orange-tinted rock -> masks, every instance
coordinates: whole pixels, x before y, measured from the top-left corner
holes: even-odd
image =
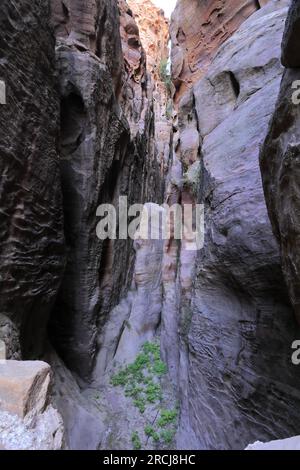
[[[181,96],[187,88],[191,88],[192,84],[196,82],[206,71],[221,44],[225,42],[251,14],[268,2],[268,0],[216,0],[208,2],[205,0],[178,0],[177,5],[172,16],[171,28],[172,50],[172,70],[173,80],[177,90],[177,99]]]
[[[168,47],[169,37],[169,22],[165,17],[163,11],[155,6],[150,0],[128,0],[128,4],[134,13],[135,19],[139,28],[140,36],[141,40],[147,56],[147,66],[148,70],[156,81],[160,81],[160,65],[164,60],[168,59],[169,53]]]
[[[146,55],[147,63],[147,71],[151,77],[151,87],[153,94],[153,102],[155,118],[155,136],[156,146],[158,153],[158,160],[160,161],[162,175],[167,168],[170,151],[170,139],[171,127],[172,101],[167,81],[168,79],[168,65],[169,49],[168,45],[170,37],[169,32],[169,22],[165,16],[163,10],[159,9],[149,0],[128,0],[127,2],[132,12],[139,31],[139,39]],[[125,28],[128,34],[128,39],[132,38],[132,42],[136,32],[130,22]],[[124,35],[121,27],[121,35],[123,40]],[[125,47],[125,58],[127,56]]]

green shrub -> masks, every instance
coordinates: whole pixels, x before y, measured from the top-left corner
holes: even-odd
[[[142,347],[134,362],[116,373],[111,379],[111,384],[116,387],[123,387],[125,396],[132,399],[133,405],[138,409],[141,414],[145,413],[147,405],[156,405],[160,403],[163,397],[160,381],[161,376],[167,373],[167,365],[161,360],[160,353],[160,347],[158,343],[154,342],[146,342]],[[176,424],[177,414],[177,410],[161,410],[156,424],[145,426],[145,435],[157,443],[161,440],[166,443],[172,442],[175,433],[174,429]],[[138,434],[135,430],[132,435],[132,443],[135,450],[141,449],[141,442]],[[160,435],[157,428],[164,428]]]
[[[160,435],[160,439],[166,444],[170,444],[173,442],[176,432],[174,429],[170,429],[162,431]]]
[[[171,409],[173,410],[161,410],[160,417],[157,422],[158,426],[162,428],[167,426],[167,425],[175,423],[177,419],[178,413],[176,409]]]
[[[162,399],[162,395],[161,386],[158,384],[154,384],[156,383],[152,382],[148,384],[145,391],[148,403],[156,403],[154,402],[159,401]]]
[[[145,427],[144,431],[147,437],[151,437],[154,441],[154,442],[158,442],[160,439],[159,435],[152,426],[149,425]]]
[[[160,77],[162,81],[165,85],[167,91],[170,96],[172,92],[172,81],[171,76],[168,70],[168,66],[169,60],[166,58],[161,61],[159,71],[160,69]]]
[[[141,443],[140,438],[137,432],[136,431],[132,433],[131,439],[133,446],[134,450],[141,450],[142,446]]]

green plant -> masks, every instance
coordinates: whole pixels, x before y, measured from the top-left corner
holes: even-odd
[[[161,400],[162,396],[161,386],[160,385],[153,382],[150,382],[147,386],[145,392],[146,393],[147,401],[150,403],[154,403]]]
[[[160,435],[160,439],[166,444],[171,444],[175,436],[176,432],[174,429],[170,429],[162,431]]]
[[[139,410],[142,415],[145,411],[146,407],[146,402],[144,397],[138,396],[133,402],[134,406],[139,409]]]
[[[165,375],[167,372],[167,367],[165,363],[159,359],[155,361],[152,369],[155,374],[159,376]]]
[[[158,442],[160,439],[159,435],[152,426],[149,425],[145,427],[144,431],[147,437],[153,438],[154,442]]]
[[[132,434],[131,439],[133,446],[134,450],[141,450],[142,447],[140,438],[137,432],[135,430]]]
[[[166,59],[162,59],[159,69],[160,73],[160,77],[162,81],[165,85],[167,91],[170,96],[172,92],[172,81],[171,76],[169,72],[169,62],[168,58],[164,58]]]
[[[161,410],[160,417],[157,422],[158,426],[162,428],[167,426],[167,425],[175,423],[177,419],[178,413],[176,409],[168,410],[164,409],[166,410]]]
[[[143,416],[148,405],[158,405],[161,401],[163,397],[162,388],[160,382],[161,377],[167,373],[167,365],[161,360],[160,353],[160,347],[158,343],[154,342],[146,342],[142,347],[134,362],[118,371],[111,379],[111,384],[116,387],[123,387],[125,396],[132,399],[133,404]],[[167,443],[172,441],[170,436],[175,434],[174,428],[177,417],[177,410],[165,410],[163,409],[159,411],[159,418],[156,423],[151,426],[149,425],[145,427],[145,435],[156,443],[162,440]],[[141,449],[141,442],[138,433],[135,431],[132,435],[132,442],[135,449]],[[160,436],[157,428],[164,428]]]

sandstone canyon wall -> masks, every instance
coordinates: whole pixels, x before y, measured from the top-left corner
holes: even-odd
[[[178,1],[172,17],[171,27],[172,49],[172,67],[174,83],[179,96],[187,89],[191,89],[193,84],[204,74],[210,64],[211,60],[221,46],[239,27],[249,16],[266,4],[269,0],[247,0],[245,1],[233,0],[226,1],[220,0],[208,2],[195,0]]]
[[[295,318],[299,308],[297,167],[298,157],[298,106],[291,106],[292,82],[299,79],[296,42],[299,26],[299,4],[294,0],[285,26],[289,0],[230,1],[178,0],[170,26],[172,45],[172,86],[168,72],[168,22],[150,0],[36,0],[28,1],[4,0],[0,15],[0,78],[6,81],[8,105],[0,106],[0,145],[1,161],[0,210],[2,221],[0,232],[1,259],[0,274],[0,340],[5,342],[8,361],[0,371],[9,380],[0,381],[0,448],[130,449],[244,449],[250,442],[283,439],[299,433],[300,403],[300,379],[291,361],[291,344],[300,334]],[[141,202],[149,212],[151,228],[166,211],[159,204],[204,204],[205,214],[205,236],[202,250],[190,250],[191,238],[172,239],[98,240],[96,232],[98,206],[104,202],[119,206],[119,196],[128,196],[128,205]],[[40,384],[42,391],[30,401],[43,404],[37,408],[35,428],[21,405],[22,396],[8,396],[17,381]],[[173,415],[173,427],[158,435],[153,427],[166,410]],[[53,369],[53,390],[49,390],[50,370],[45,363],[10,360],[43,358]],[[127,374],[136,374],[138,382],[121,390]],[[261,154],[262,186],[258,155],[273,116]],[[137,400],[144,386],[149,400]],[[140,378],[145,363],[148,369],[144,384]],[[282,56],[285,72],[280,60],[283,34]],[[47,431],[39,437],[42,426]],[[23,391],[29,401],[26,386]]]
[[[10,105],[2,105],[0,109],[1,199],[1,270],[0,295],[1,301],[0,324],[0,338],[6,342],[10,358],[34,358],[42,352],[48,318],[54,303],[61,280],[65,262],[61,178],[59,167],[59,157],[56,141],[59,125],[59,97],[55,82],[55,61],[54,40],[49,26],[50,20],[49,1],[27,1],[21,2],[4,0],[1,5],[1,37],[0,48],[1,52],[0,75],[7,85],[7,101]]]
[[[57,57],[61,102],[61,130],[60,139],[62,180],[68,261],[62,285],[52,319],[52,335],[55,344],[68,366],[82,377],[86,378],[91,374],[97,350],[102,347],[98,342],[99,334],[110,310],[126,292],[130,282],[132,261],[132,244],[126,240],[99,242],[96,236],[96,210],[101,203],[112,203],[118,209],[118,198],[122,195],[128,196],[128,203],[162,200],[162,190],[159,168],[155,152],[152,92],[150,80],[147,74],[145,54],[139,38],[139,33],[131,12],[125,2],[119,2],[121,18],[121,32],[116,27],[119,23],[118,3],[109,1],[87,2],[64,2],[53,0],[52,5],[53,19],[57,40]]]
[[[261,181],[258,156],[277,97],[281,80],[280,47],[288,5],[287,1],[274,1],[252,14],[228,40],[220,45],[216,54],[204,57],[206,62],[196,70],[203,77],[198,80],[189,73],[191,83],[195,80],[192,90],[178,92],[178,140],[176,154],[183,167],[184,181],[198,156],[200,162],[198,180],[199,200],[205,204],[205,243],[196,260],[189,301],[181,285],[175,291],[182,303],[177,316],[180,328],[177,350],[177,381],[182,399],[181,418],[177,443],[179,447],[198,446],[205,449],[242,448],[260,436],[261,440],[292,435],[298,433],[297,418],[286,420],[287,409],[299,410],[299,378],[290,358],[290,347],[298,332],[282,276],[279,251],[268,217]],[[186,2],[180,0],[174,13],[171,30],[179,32],[187,28],[183,11]],[[206,47],[206,52],[214,49],[213,37],[209,35],[204,38],[213,45]],[[173,33],[173,58],[179,48]],[[177,84],[176,66],[173,62],[174,80]],[[197,8],[205,8],[205,2],[197,2]],[[182,260],[177,272],[182,273],[184,265]],[[176,351],[173,347],[171,354],[173,363]],[[203,41],[201,31],[197,43]],[[216,2],[206,10],[212,11]],[[194,3],[189,1],[188,12]],[[186,124],[183,119],[190,114]]]
[[[297,87],[300,77],[298,69],[300,65],[299,57],[296,44],[299,39],[299,22],[300,12],[298,2],[293,0],[286,25],[282,47],[282,60],[286,69],[284,73],[279,96],[273,118],[270,124],[268,134],[261,152],[260,160],[266,198],[270,217],[275,235],[280,243],[284,274],[298,322],[300,318],[300,270],[298,249],[299,245],[299,223],[298,219],[299,209],[299,190],[298,186],[299,162],[299,111]],[[297,102],[293,102],[294,94]]]

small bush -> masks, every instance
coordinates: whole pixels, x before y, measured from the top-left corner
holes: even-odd
[[[134,450],[141,450],[142,446],[141,443],[140,438],[137,432],[136,431],[132,433],[132,435],[131,439],[133,446]]]
[[[163,428],[170,424],[173,424],[177,419],[178,413],[176,409],[171,409],[173,410],[162,410],[160,414],[160,418],[159,418],[157,423],[159,427]]]
[[[144,431],[147,437],[151,437],[154,441],[154,442],[158,442],[160,439],[159,435],[152,426],[148,425],[149,426],[146,426]]]
[[[160,346],[156,343],[146,342],[133,363],[122,369],[111,378],[111,384],[116,387],[123,387],[125,396],[132,399],[133,404],[143,416],[148,405],[156,405],[160,403],[163,397],[160,381],[161,376],[167,373],[167,365],[161,360],[160,353]],[[155,424],[146,426],[144,431],[146,436],[150,438],[156,443],[162,441],[169,444],[174,439],[177,414],[177,410],[161,410],[159,417]],[[141,449],[141,442],[138,434],[135,430],[132,435],[132,443],[135,450]],[[158,431],[158,428],[163,428],[160,435]]]
[[[166,444],[171,444],[174,439],[176,432],[174,429],[170,429],[162,431],[160,435],[160,439]]]

